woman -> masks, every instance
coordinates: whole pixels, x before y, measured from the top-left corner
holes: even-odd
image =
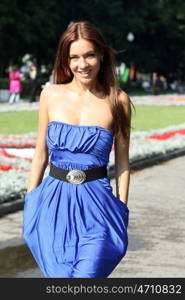
[[[58,48],[54,70],[55,83],[47,87],[41,92],[39,112],[38,133],[36,147],[31,167],[27,193],[25,197],[23,232],[26,241],[45,277],[84,278],[107,278],[126,253],[128,240],[127,236],[128,214],[129,161],[128,156],[131,111],[130,100],[124,92],[119,90],[115,73],[114,56],[112,49],[107,46],[101,33],[94,25],[88,22],[78,22],[72,24],[61,37]],[[113,195],[110,180],[107,175],[107,166],[114,137],[117,197]],[[42,180],[45,169],[48,164],[50,155],[50,175]]]
[[[10,88],[9,86],[10,93],[9,104],[12,104],[18,102],[20,98],[21,86],[22,75],[21,74],[19,71],[17,66],[13,66],[12,69],[13,70],[9,72],[9,76]]]

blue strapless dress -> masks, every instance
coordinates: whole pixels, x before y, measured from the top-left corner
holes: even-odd
[[[61,181],[50,176],[46,176],[38,186],[30,192],[25,195],[23,218],[23,236],[37,263],[45,277],[56,278],[107,278],[126,253],[128,242],[127,230],[129,211],[127,205],[113,195],[109,177],[99,179],[80,184],[74,184],[67,182]],[[107,165],[109,161],[109,157],[113,142],[113,135],[111,131],[99,126],[83,126],[54,121],[48,123],[48,127],[46,139],[51,163],[57,166],[68,170],[75,169],[85,170],[100,166]]]

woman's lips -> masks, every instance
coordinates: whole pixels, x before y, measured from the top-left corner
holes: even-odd
[[[79,73],[81,77],[88,77],[91,71],[92,70],[87,70],[89,71],[78,71],[78,73]]]

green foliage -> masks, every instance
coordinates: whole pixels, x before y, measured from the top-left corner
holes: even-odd
[[[102,31],[108,43],[114,48],[118,50],[126,50],[119,53],[116,58],[118,62],[124,61],[129,66],[132,61],[140,72],[151,72],[155,71],[165,75],[170,73],[184,79],[185,57],[184,47],[185,39],[185,2],[182,0],[177,0],[173,1],[169,0],[139,0],[135,1],[125,0],[89,0],[88,2],[85,0],[78,1],[74,0],[41,0],[37,1],[31,0],[24,1],[20,0],[1,0],[0,5],[1,16],[0,21],[0,33],[1,37],[0,48],[1,57],[0,68],[0,74],[4,73],[5,69],[12,62],[21,63],[22,56],[26,53],[31,53],[36,57],[39,64],[53,64],[59,39],[60,36],[67,27],[71,21],[84,20],[89,20],[95,23]],[[127,40],[127,34],[132,31],[135,38],[132,43]]]
[[[128,80],[125,84],[125,82],[120,81],[120,85],[121,89],[125,91],[126,93],[130,93],[131,91],[138,92],[142,91],[143,89],[141,85],[141,82],[140,81]]]
[[[7,78],[0,78],[0,89],[9,89],[9,79]]]

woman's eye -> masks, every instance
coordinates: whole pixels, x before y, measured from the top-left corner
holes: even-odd
[[[95,54],[94,53],[90,53],[86,55],[86,58],[90,57],[89,58],[95,57]],[[72,56],[71,55],[70,60],[77,60],[78,58],[78,56]],[[85,58],[85,57],[84,56],[84,58]]]
[[[74,60],[78,58],[74,56],[69,58],[72,60]]]

